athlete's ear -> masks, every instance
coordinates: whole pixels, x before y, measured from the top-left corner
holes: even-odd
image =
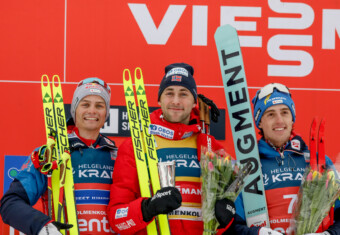
[[[159,106],[161,106],[161,102],[159,100],[158,102]]]

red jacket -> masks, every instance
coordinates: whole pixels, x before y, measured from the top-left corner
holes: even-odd
[[[110,200],[108,208],[108,215],[110,224],[113,230],[120,234],[146,234],[146,227],[148,223],[144,222],[141,209],[141,203],[144,198],[140,197],[140,192],[136,167],[131,137],[120,146],[115,164],[115,169],[113,173],[113,183],[111,187]],[[194,137],[197,141],[198,148],[195,150],[197,157],[195,160],[197,169],[189,169],[188,171],[181,169],[177,170],[178,165],[176,165],[176,186],[181,192],[183,201],[182,204],[187,201],[196,201],[196,204],[201,203],[201,188],[200,183],[186,182],[183,184],[177,182],[177,172],[186,172],[195,170],[196,177],[200,174],[199,159],[199,151],[201,143],[206,144],[207,137],[211,139],[212,146],[212,150],[223,149],[221,145],[211,136],[200,134],[201,129],[199,125],[198,110],[194,109],[191,116],[189,125],[168,122],[163,119],[161,109],[158,109],[150,115],[152,124],[158,125],[173,130],[171,138],[171,146],[175,146],[184,139]],[[169,223],[172,234],[202,234],[203,230],[203,223],[200,217],[193,220],[186,220],[175,218],[171,220],[169,214]],[[185,193],[181,189],[182,186],[191,187],[195,195],[189,195],[190,190],[186,189]],[[161,156],[158,148],[157,151],[159,160],[165,156]],[[164,142],[169,140],[163,138]],[[184,178],[194,178],[192,177],[181,177]],[[161,138],[156,135],[155,138]],[[120,215],[123,210],[123,216]]]

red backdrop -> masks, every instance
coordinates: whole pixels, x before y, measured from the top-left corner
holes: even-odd
[[[307,140],[311,121],[314,116],[326,117],[326,152],[334,160],[339,152],[338,141],[339,126],[338,121],[340,102],[339,59],[340,5],[338,0],[298,0],[281,1],[277,0],[260,1],[246,0],[241,1],[167,0],[162,1],[132,0],[80,0],[64,1],[56,0],[10,1],[1,1],[0,14],[0,84],[1,120],[0,167],[1,171],[0,182],[4,181],[4,159],[4,155],[27,155],[36,147],[45,142],[45,134],[41,99],[40,82],[42,74],[59,74],[63,81],[64,103],[70,104],[76,82],[87,77],[96,76],[102,78],[110,84],[112,89],[111,105],[125,105],[122,83],[122,73],[124,68],[133,69],[138,66],[143,69],[149,106],[157,106],[157,87],[164,73],[164,66],[174,62],[187,62],[195,68],[195,77],[199,92],[213,99],[220,108],[226,108],[224,94],[217,53],[213,37],[216,29],[220,24],[230,23],[238,29],[245,66],[250,96],[253,97],[257,89],[272,81],[285,84],[291,88],[297,111],[297,121],[294,129]],[[221,141],[230,153],[234,153],[228,115],[226,114],[225,140]],[[118,145],[127,137],[114,137]],[[1,196],[4,188],[0,187]]]

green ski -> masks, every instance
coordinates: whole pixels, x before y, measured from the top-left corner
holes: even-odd
[[[252,163],[252,169],[247,179],[242,193],[243,197],[245,214],[248,227],[257,226],[266,227],[270,227],[267,207],[262,176],[262,173],[253,120],[244,68],[241,50],[236,29],[229,25],[224,25],[217,29],[214,36],[220,63],[221,70],[228,110],[231,127],[233,136],[235,151],[237,159],[241,164]]]

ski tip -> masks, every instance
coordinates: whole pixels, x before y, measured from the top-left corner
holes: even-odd
[[[143,78],[142,71],[140,67],[136,67],[134,73],[135,80],[136,78],[138,80]]]
[[[54,87],[59,87],[60,85],[60,79],[58,75],[53,75],[52,79],[52,83]]]
[[[130,81],[131,79],[131,75],[130,70],[126,68],[125,70],[124,68],[123,75],[123,81]],[[128,76],[125,75],[128,74]]]
[[[221,34],[225,34],[236,33],[237,35],[237,30],[232,26],[228,24],[224,24],[226,25],[219,26],[216,31],[214,37],[215,35],[215,39],[221,35]]]
[[[45,75],[42,75],[41,80],[41,85],[45,87],[48,87],[49,85],[49,79],[47,74],[43,74]]]
[[[325,125],[326,119],[324,116],[321,120],[320,125]]]
[[[319,129],[319,136],[321,132],[322,139],[323,138],[324,138],[323,134],[324,136],[325,126],[326,119],[324,118],[322,118],[320,122]]]
[[[316,128],[318,122],[318,118],[319,117],[315,116],[312,121],[311,127],[311,131]]]

